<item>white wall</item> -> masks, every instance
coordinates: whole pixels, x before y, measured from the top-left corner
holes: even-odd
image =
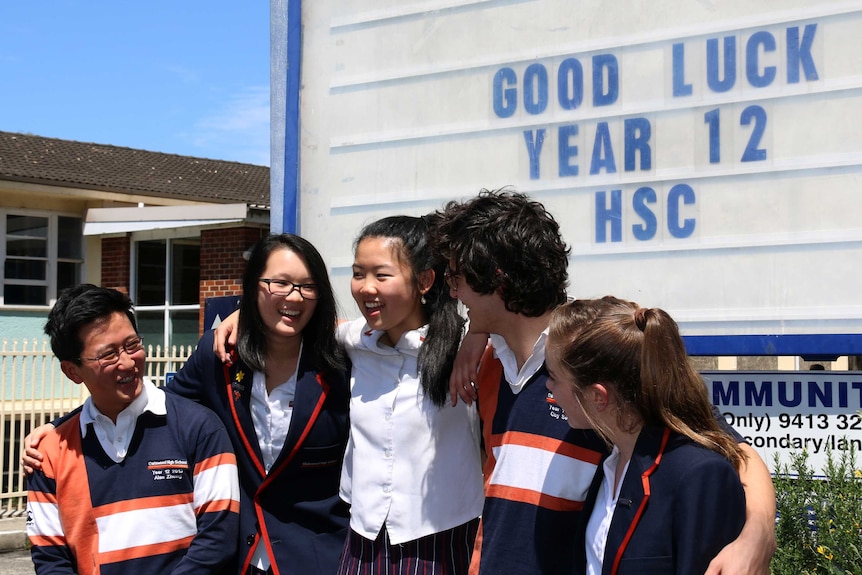
[[[348,292],[351,243],[360,227],[376,218],[397,213],[421,214],[439,208],[446,200],[469,197],[480,189],[512,185],[545,203],[560,221],[573,250],[570,293],[579,297],[614,294],[670,310],[687,334],[781,334],[862,333],[862,307],[857,296],[862,245],[862,209],[858,200],[862,170],[862,43],[862,2],[820,2],[781,0],[704,2],[654,1],[484,0],[458,1],[313,0],[304,2],[301,110],[301,233],[320,248],[330,266],[346,314],[357,315]],[[728,89],[708,86],[707,44],[714,39],[721,48],[728,37],[736,43],[736,82]],[[557,96],[557,73],[575,58],[583,68],[584,98],[578,107],[566,110]],[[617,62],[619,87],[610,105],[594,105],[592,70],[603,59]],[[509,118],[494,112],[494,76],[506,67],[517,77],[517,109]],[[649,127],[650,166],[636,153],[634,169],[625,170],[626,121]],[[602,195],[609,205],[615,189],[620,191],[621,241],[611,241],[612,224],[605,223],[606,242],[597,234],[596,205]],[[525,110],[523,79],[529,68],[548,73],[548,99],[545,109]],[[593,148],[606,126],[616,170],[608,170],[608,148],[600,148],[605,168],[591,174]],[[572,130],[566,164],[578,167],[577,175],[560,175],[560,131]],[[544,129],[545,141],[532,169],[525,133],[533,137]],[[763,128],[751,161],[741,161],[755,125]],[[685,62],[674,91],[674,47],[681,44]],[[643,187],[655,191],[656,203],[637,203],[635,193]],[[680,184],[693,203],[681,203],[670,191]],[[788,68],[788,45],[796,43],[799,55]],[[676,219],[666,212],[669,195],[679,210]],[[723,51],[716,80],[725,80]],[[720,149],[720,162],[710,163],[710,151]],[[710,144],[710,119],[719,137]]]

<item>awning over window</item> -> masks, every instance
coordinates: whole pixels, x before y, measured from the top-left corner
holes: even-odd
[[[253,220],[246,203],[230,204],[167,206],[108,208],[91,208],[86,213],[83,235],[91,236],[162,229],[208,226],[229,223],[239,223]]]

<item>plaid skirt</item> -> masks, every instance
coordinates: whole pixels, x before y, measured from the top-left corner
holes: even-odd
[[[479,522],[477,518],[455,528],[401,544],[391,544],[385,525],[375,541],[368,540],[350,529],[340,560],[338,575],[467,575]]]

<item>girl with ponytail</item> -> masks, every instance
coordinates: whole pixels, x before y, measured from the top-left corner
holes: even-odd
[[[444,278],[445,262],[435,261],[428,240],[428,217],[392,216],[371,223],[361,231],[355,243],[351,291],[362,317],[338,327],[338,335],[352,363],[350,412],[351,426],[341,481],[341,497],[351,505],[350,531],[341,558],[338,574],[377,572],[393,574],[422,573],[442,575],[466,574],[484,500],[475,407],[462,402],[453,407],[447,400],[452,366],[460,341],[464,323]]]
[[[576,539],[576,561],[588,575],[619,573],[704,574],[712,558],[739,535],[745,521],[745,497],[738,473],[746,458],[735,439],[716,421],[704,382],[689,361],[676,323],[663,309],[644,309],[631,302],[607,296],[599,300],[576,300],[558,307],[551,318],[547,348],[548,386],[556,402],[565,410],[571,427],[594,428],[613,449],[599,467],[584,505],[584,520]]]

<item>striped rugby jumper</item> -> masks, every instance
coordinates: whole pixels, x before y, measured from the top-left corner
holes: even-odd
[[[126,459],[117,464],[105,454],[92,427],[82,439],[78,412],[42,440],[43,468],[28,480],[28,533],[32,545],[31,552],[37,573],[69,573],[111,575],[200,572],[217,573],[235,561],[239,506],[236,461],[223,425],[210,410],[171,394],[166,394],[167,417],[147,411],[139,416]]]
[[[564,413],[546,389],[547,371],[544,364],[518,394],[514,394],[503,376],[502,366],[490,347],[483,358],[479,374],[478,406],[482,425],[483,440],[488,457],[484,470],[486,496],[480,530],[470,569],[471,575],[505,575],[571,574],[573,564],[573,537],[587,492],[600,460],[607,450],[603,441],[591,430],[574,430],[569,427]]]

